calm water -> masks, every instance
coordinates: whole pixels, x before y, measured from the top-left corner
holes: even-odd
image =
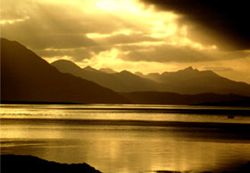
[[[1,105],[0,114],[1,121],[0,130],[1,153],[5,153],[34,155],[49,160],[71,163],[74,162],[86,162],[105,173],[136,173],[153,172],[158,170],[197,171],[214,170],[232,163],[236,161],[245,161],[250,159],[250,152],[250,123],[249,108],[210,107],[174,106],[140,105],[7,105]]]

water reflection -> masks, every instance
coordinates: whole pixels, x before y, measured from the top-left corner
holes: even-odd
[[[139,120],[162,121],[170,121],[193,122],[215,122],[238,123],[250,123],[250,117],[246,115],[250,115],[250,108],[220,107],[193,106],[167,105],[11,105],[7,104],[5,105],[0,105],[0,114],[1,118],[16,118],[26,119],[30,118],[43,119],[70,119],[79,120],[83,119],[110,120]],[[235,118],[227,118],[232,116]]]
[[[221,139],[210,138],[209,133],[206,138],[194,137],[195,129],[187,131],[178,129],[161,128],[153,127],[132,127],[128,126],[118,127],[94,126],[96,127],[89,126],[79,128],[74,126],[60,125],[56,127],[52,127],[45,125],[37,127],[34,125],[27,125],[14,126],[3,125],[1,128],[2,153],[28,154],[38,156],[46,159],[69,163],[76,162],[87,162],[92,165],[105,172],[120,173],[126,173],[147,171],[154,170],[208,170],[215,168],[219,165],[224,165],[236,159],[247,159],[250,155],[250,146],[249,141],[243,141],[234,139],[230,141]]]
[[[25,107],[26,114],[21,113],[24,118],[17,117],[13,115],[6,119],[6,114],[2,113],[1,118],[0,134],[1,148],[1,153],[27,154],[37,156],[49,160],[71,163],[76,162],[86,162],[105,173],[127,173],[144,172],[158,170],[176,170],[180,171],[195,170],[201,171],[214,170],[219,166],[227,165],[235,160],[246,160],[250,158],[250,136],[248,131],[226,130],[222,127],[198,127],[174,126],[155,126],[139,124],[109,124],[108,121],[103,124],[97,124],[93,125],[87,121],[83,121],[77,120],[73,121],[69,121],[69,116],[77,117],[83,119],[90,114],[79,110],[70,113],[66,111],[67,116],[62,113],[49,113],[45,110],[37,109],[33,107],[32,111]],[[130,117],[136,116],[144,119],[154,117],[154,114],[132,113]],[[54,116],[63,117],[63,121],[50,121],[45,118],[41,118],[41,114],[47,114],[50,119]],[[91,116],[98,117],[106,117],[99,111],[97,114],[94,110]],[[127,116],[127,114],[116,112],[112,117],[118,117]],[[195,120],[198,115],[188,115],[191,119]],[[21,107],[16,110],[11,111],[17,111],[24,111]],[[35,120],[29,120],[33,116],[37,116]],[[165,118],[166,114],[160,115]],[[175,121],[178,120],[177,114]],[[109,116],[109,113],[105,113]]]

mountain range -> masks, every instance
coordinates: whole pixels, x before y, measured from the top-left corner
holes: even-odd
[[[68,73],[97,83],[118,92],[143,92],[147,91],[168,92],[173,92],[181,94],[197,94],[206,93],[229,94],[236,94],[250,96],[250,85],[246,83],[242,82],[237,82],[220,76],[212,71],[200,71],[191,67],[181,70],[174,72],[165,72],[161,74],[157,73],[153,73],[146,75],[141,74],[137,73],[135,74],[125,70],[120,72],[108,72],[101,70],[97,70],[89,66],[81,68],[74,63],[70,61],[66,60],[59,60],[52,63],[60,72],[64,73]]]
[[[66,60],[60,60],[52,63],[51,65],[57,68],[60,72],[65,73],[71,74],[94,82],[118,92],[122,92],[143,91],[154,91],[156,87],[157,88],[158,84],[155,82],[151,80],[143,78],[125,70],[120,72],[114,72],[112,73],[100,70],[97,70],[89,66],[85,67],[86,68],[81,68],[74,63],[70,61]]]
[[[107,88],[101,86],[93,82],[68,74],[62,73],[31,51],[19,43],[14,41],[10,41],[2,38],[1,41],[1,101],[8,102],[46,102],[89,103],[123,103],[128,101],[124,97]]]
[[[60,60],[50,64],[21,44],[15,41],[10,41],[1,37],[1,103],[125,103],[148,104],[190,104],[225,105],[250,106],[250,85],[242,82],[236,82],[222,77],[211,71],[199,71],[190,67],[176,72],[167,72],[160,74],[151,74],[145,75],[138,73],[135,74],[125,70],[120,72],[116,72],[110,69],[105,69],[97,70],[91,67],[81,68],[71,61]]]

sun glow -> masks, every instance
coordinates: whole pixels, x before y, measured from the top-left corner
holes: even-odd
[[[122,64],[123,64],[122,60],[118,58],[119,54],[121,53],[118,49],[114,48],[113,49],[106,51],[104,51],[96,55],[91,59],[86,62],[87,64],[96,68],[111,67],[118,66]]]
[[[152,72],[154,68],[152,66],[153,62],[144,62],[128,61],[122,58],[127,56],[126,52],[123,48],[123,46],[136,46],[141,50],[151,50],[158,46],[161,47],[165,46],[184,47],[188,47],[198,51],[209,50],[217,50],[217,45],[204,45],[201,43],[195,41],[189,37],[189,26],[180,23],[181,16],[171,11],[160,11],[154,8],[154,6],[147,6],[147,7],[138,0],[101,0],[85,1],[77,0],[73,1],[67,0],[63,0],[63,2],[74,6],[84,13],[79,15],[88,15],[92,17],[98,16],[104,16],[108,17],[106,23],[111,25],[104,26],[100,25],[100,28],[113,26],[113,21],[120,21],[116,24],[117,28],[108,32],[97,31],[85,33],[84,35],[98,43],[99,45],[112,46],[112,47],[97,53],[92,54],[93,56],[79,62],[82,66],[89,65],[95,68],[111,68],[117,70],[117,71],[125,69],[132,71],[138,71],[135,69],[141,69],[142,66],[147,66],[147,72]],[[119,41],[112,45],[109,41],[116,38],[121,39],[126,37],[130,38],[139,35],[146,38],[151,38],[148,40],[141,40],[129,42],[119,42]],[[159,62],[154,65],[165,69],[166,64],[161,66]],[[173,65],[168,65],[168,69],[173,68]]]
[[[198,31],[194,23],[186,20],[185,16],[173,11],[162,10],[152,5],[145,5],[142,0],[35,0],[24,0],[31,3],[26,3],[16,0],[5,1],[5,8],[8,4],[9,7],[1,11],[4,15],[0,20],[0,25],[5,33],[5,36],[18,41],[26,45],[36,52],[42,57],[50,62],[60,59],[67,59],[75,62],[83,67],[89,65],[95,68],[111,68],[118,71],[125,69],[129,71],[153,72],[171,70],[176,70],[191,65],[184,61],[187,56],[190,60],[199,61],[202,54],[210,60],[226,58],[231,59],[241,57],[246,57],[247,51],[243,54],[219,54],[221,50],[218,44],[212,41],[213,37],[207,41],[203,37],[203,31]],[[13,10],[13,3],[18,10],[16,14],[12,14]],[[182,58],[177,58],[177,54],[183,54]],[[182,49],[185,53],[180,53]],[[180,64],[173,64],[178,62]]]
[[[201,50],[205,48],[201,43],[194,41],[188,36],[189,28],[179,22],[180,16],[174,12],[166,11],[160,11],[155,9],[154,6],[145,6],[141,1],[137,0],[94,0],[90,1],[80,0],[52,0],[54,1],[44,0],[45,1],[40,0],[39,3],[45,2],[57,4],[66,4],[74,7],[80,10],[84,14],[78,14],[79,16],[84,15],[88,15],[93,17],[98,16],[102,17],[103,16],[109,17],[111,20],[107,19],[107,23],[108,23],[114,20],[118,20],[121,22],[117,23],[119,29],[117,29],[111,32],[92,32],[86,33],[87,37],[96,41],[107,39],[119,35],[131,36],[134,33],[139,33],[147,37],[164,40],[168,44],[179,46],[188,46],[198,50]],[[210,45],[209,47],[215,48],[217,46]],[[108,26],[99,26],[102,27],[110,27]]]
[[[98,9],[103,10],[109,12],[126,12],[133,13],[137,13],[141,10],[138,7],[138,2],[134,0],[98,0],[96,3],[97,10]]]
[[[89,66],[90,66],[96,69],[106,68],[110,68],[118,72],[124,70],[128,70],[135,73],[135,72],[142,71],[139,69],[144,68],[143,73],[145,73],[145,74],[157,71],[158,72],[163,72],[167,69],[172,70],[179,69],[173,64],[164,64],[156,62],[152,62],[142,61],[134,62],[132,63],[121,58],[121,57],[128,52],[125,52],[125,53],[118,49],[114,48],[113,49],[101,52],[102,53],[97,54],[91,59],[87,59],[81,63],[78,62],[77,64],[82,67]]]
[[[120,34],[128,36],[132,34],[133,33],[137,33],[129,29],[121,29],[121,30],[113,32],[108,34],[100,33],[88,33],[85,35],[89,38],[94,39],[101,39],[108,38],[114,36],[120,35]]]

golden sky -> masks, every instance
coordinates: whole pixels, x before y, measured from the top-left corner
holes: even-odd
[[[236,80],[244,81],[250,83],[250,76],[249,72],[250,60],[250,49],[238,50],[223,49],[231,44],[225,45],[227,42],[221,39],[221,41],[205,29],[198,26],[195,22],[187,21],[183,15],[173,11],[162,10],[139,0],[21,0],[3,0],[1,6],[1,18],[0,22],[1,30],[1,36],[12,40],[16,40],[25,45],[45,59],[50,62],[60,59],[67,59],[73,61],[82,67],[89,65],[95,68],[111,68],[117,71],[126,70],[134,72],[139,71],[143,73],[173,71],[192,66],[201,70],[212,70],[223,76]]]

